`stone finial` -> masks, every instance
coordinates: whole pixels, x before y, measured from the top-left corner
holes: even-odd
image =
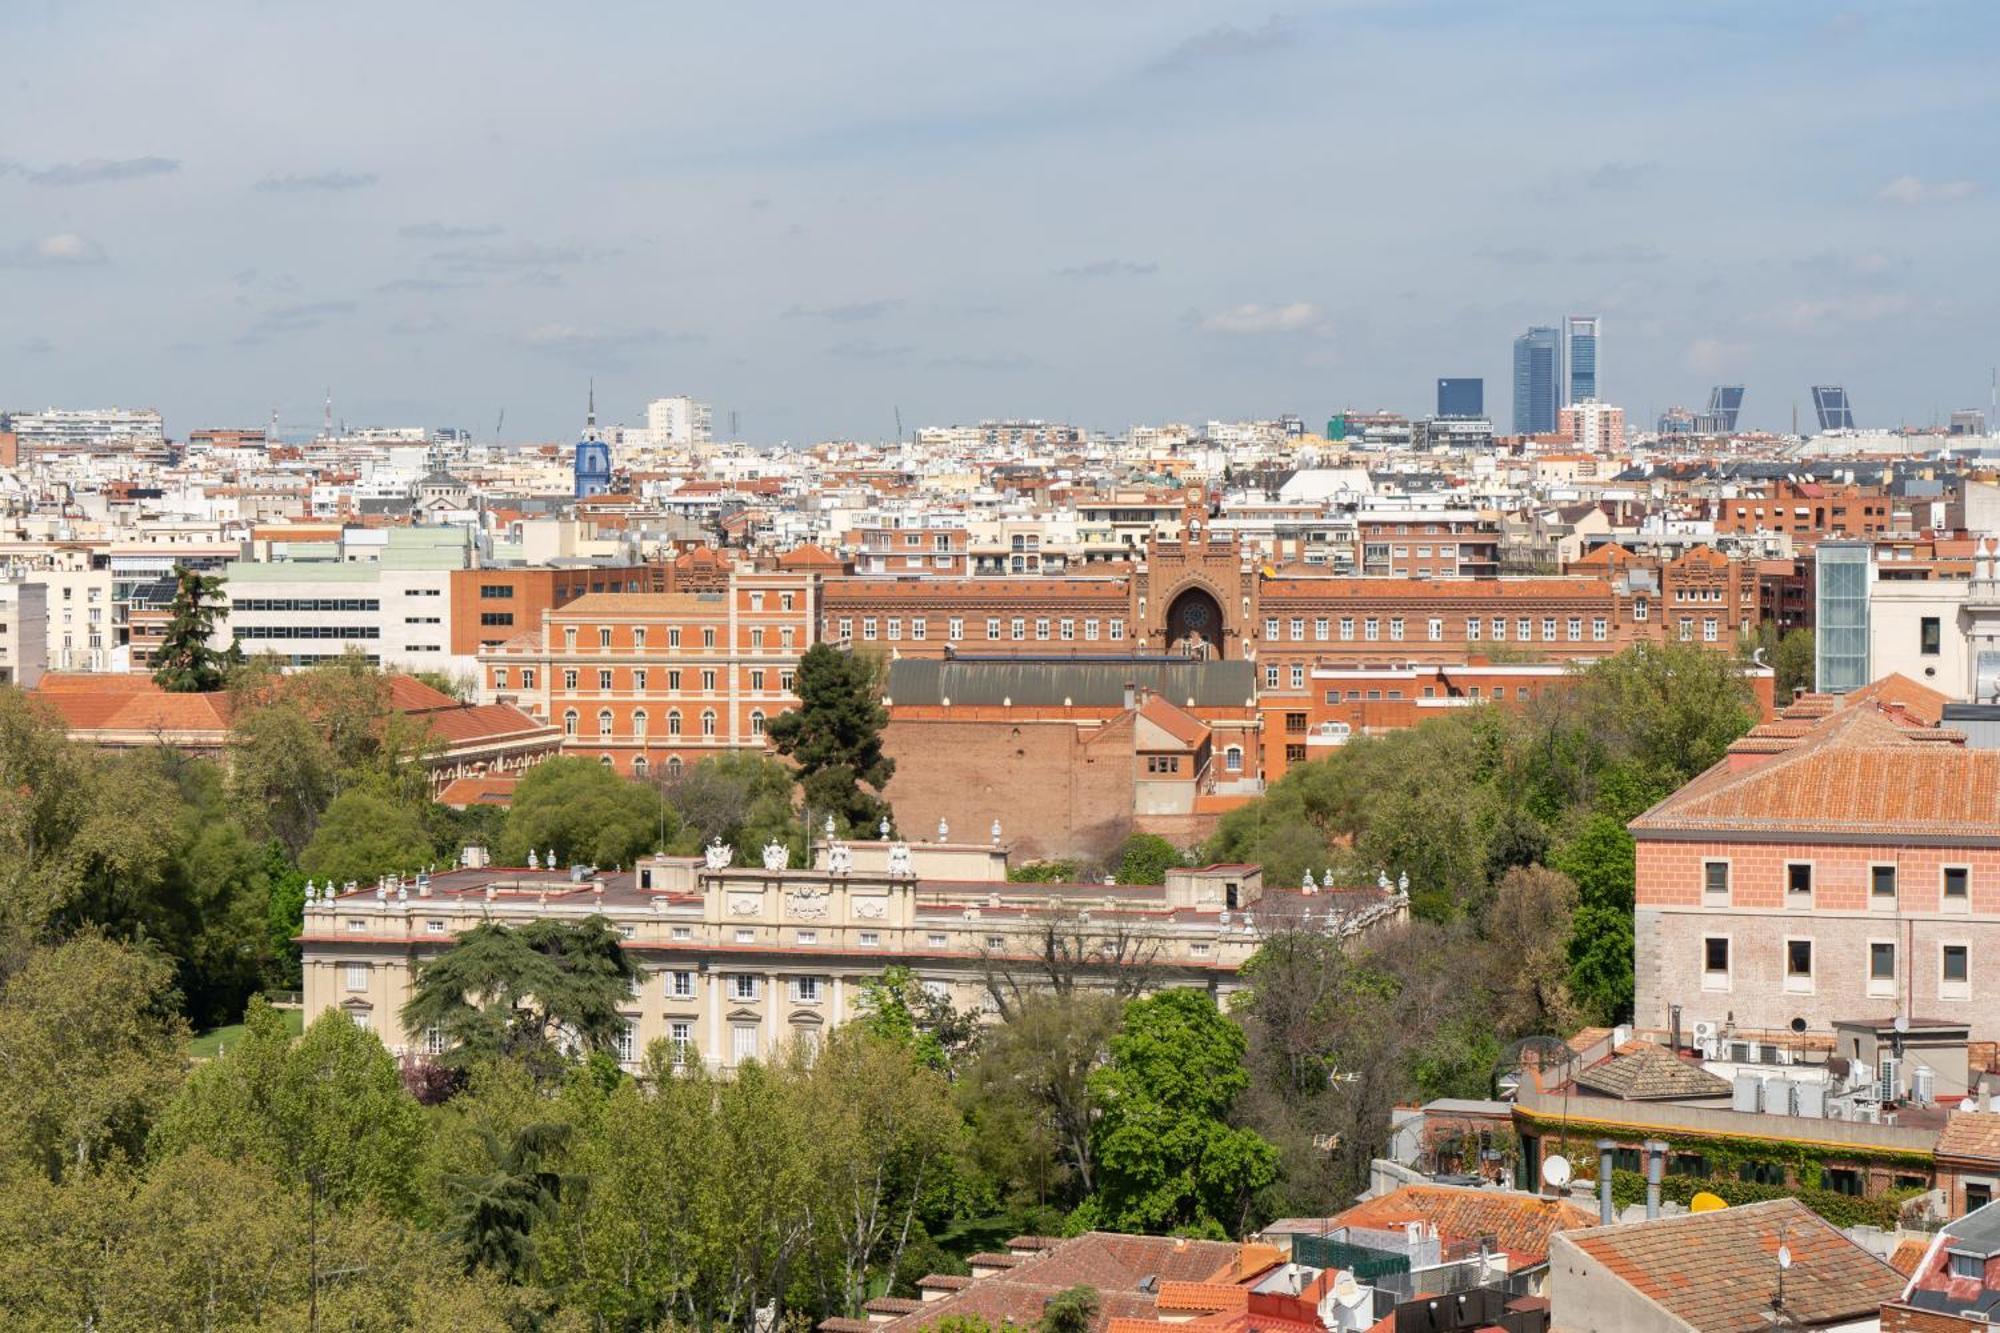
[[[1301,887],[1303,892],[1307,894],[1315,893],[1318,888],[1311,869],[1307,868],[1304,872]]]
[[[527,860],[529,869],[540,869],[540,862],[537,852],[531,848],[528,854]]]
[[[990,833],[993,844],[997,846],[1000,844],[1002,836],[1002,826],[1000,820],[996,817],[992,822],[990,829]]]
[[[946,818],[942,817],[938,820],[937,833],[937,842],[942,843],[948,841],[949,835],[949,826]]]

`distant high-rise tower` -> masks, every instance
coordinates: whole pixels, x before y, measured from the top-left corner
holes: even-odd
[[[1513,432],[1517,435],[1549,434],[1556,431],[1562,379],[1561,333],[1557,327],[1538,326],[1527,329],[1513,343]]]
[[[1596,399],[1600,397],[1598,353],[1600,318],[1595,316],[1572,316],[1565,320],[1569,385],[1567,402],[1573,403]]]
[[[1483,378],[1446,377],[1437,379],[1435,413],[1438,417],[1457,418],[1479,418],[1484,416],[1483,395]]]
[[[591,388],[585,429],[576,446],[573,466],[574,496],[580,498],[602,494],[610,490],[612,469],[610,445],[602,439],[595,418],[593,381]]]
[[[1745,390],[1742,385],[1719,385],[1712,388],[1707,411],[1698,421],[1698,432],[1705,434],[1734,434]]]
[[[1822,432],[1855,428],[1855,422],[1846,390],[1840,385],[1815,385],[1810,388],[1819,426]]]

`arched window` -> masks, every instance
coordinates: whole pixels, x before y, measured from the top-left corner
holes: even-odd
[[[634,712],[632,720],[632,733],[635,739],[646,739],[649,720],[647,710],[639,709]]]
[[[613,734],[613,715],[610,710],[604,709],[599,712],[597,716],[598,733],[599,737],[607,737]]]
[[[600,765],[609,768],[613,766],[613,759],[608,755],[600,756]]]
[[[682,718],[678,709],[668,711],[667,720],[668,734],[672,736],[682,735]]]
[[[705,710],[701,715],[701,735],[713,737],[716,733],[716,714],[711,710]]]
[[[749,717],[749,724],[751,735],[760,737],[764,735],[765,715],[761,710],[753,710]]]
[[[566,736],[573,736],[577,735],[579,715],[574,709],[565,711],[563,719],[564,731]]]
[[[1225,769],[1230,772],[1241,772],[1243,765],[1243,750],[1235,745],[1225,748]]]
[[[678,777],[682,771],[683,765],[679,755],[668,757],[667,770],[670,777]]]
[[[649,768],[648,759],[642,755],[635,758],[633,762],[633,769],[635,776],[643,778],[647,775]]]

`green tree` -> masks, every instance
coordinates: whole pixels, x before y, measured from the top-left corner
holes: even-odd
[[[253,1160],[268,1166],[285,1185],[309,1190],[317,1201],[334,1208],[350,1207],[364,1200],[396,1215],[410,1215],[416,1206],[416,1168],[423,1151],[425,1125],[421,1107],[404,1090],[397,1063],[376,1037],[336,1010],[323,1013],[295,1043],[290,1038],[281,1014],[260,999],[252,1002],[241,1038],[194,1071],[159,1121],[149,1146],[156,1157],[201,1149],[228,1160]]]
[[[1117,856],[1117,878],[1120,883],[1154,885],[1164,883],[1167,871],[1184,865],[1184,857],[1164,838],[1150,833],[1134,833],[1123,842]]]
[[[224,613],[222,577],[202,574],[178,563],[173,568],[175,592],[169,606],[170,618],[155,656],[154,682],[169,692],[204,692],[221,689],[229,670],[242,662],[242,652],[233,639],[228,649],[219,651],[210,646],[218,618]]]
[[[86,931],[59,945],[34,952],[0,994],[0,1156],[55,1180],[113,1158],[137,1156],[153,1119],[173,1093],[182,1075],[186,1024],[177,1016],[171,963]]]
[[[364,884],[387,873],[411,873],[429,864],[436,852],[419,810],[366,789],[345,791],[330,804],[300,858],[299,868],[309,877],[341,883],[351,881]]]
[[[1570,944],[1569,990],[1588,1020],[1603,1024],[1617,1023],[1630,1015],[1634,996],[1634,941],[1631,911],[1589,904],[1577,908]]]
[[[1066,1290],[1047,1300],[1037,1327],[1037,1333],[1088,1333],[1094,1327],[1100,1304],[1098,1290],[1087,1285],[1077,1285]]]
[[[1575,881],[1581,904],[1631,912],[1634,901],[1636,870],[1634,841],[1621,820],[1602,814],[1594,814],[1585,819],[1573,837],[1559,847],[1550,860],[1551,866]]]
[[[1745,657],[1751,656],[1754,651],[1761,650],[1763,663],[1773,670],[1774,698],[1780,703],[1790,700],[1797,690],[1813,690],[1816,676],[1815,632],[1805,627],[1781,632],[1775,622],[1765,621],[1760,624],[1755,635],[1744,637],[1743,646]]]
[[[1091,1203],[1094,1219],[1113,1229],[1155,1232],[1185,1230],[1221,1235],[1239,1232],[1248,1218],[1252,1197],[1277,1176],[1277,1154],[1256,1132],[1232,1126],[1227,1120],[1237,1096],[1248,1087],[1244,1034],[1203,992],[1176,990],[1126,1003],[1123,1029],[1110,1040],[1110,1062],[1089,1078],[1101,1111],[1093,1132],[1100,1188]]]
[[[585,862],[606,867],[632,865],[642,855],[660,846],[664,804],[655,787],[622,777],[606,766],[581,758],[554,758],[537,765],[520,780],[510,805],[498,852],[505,863],[524,866],[531,851],[539,857],[552,849],[559,863]]]
[[[501,1055],[522,1057],[545,1073],[562,1062],[562,1043],[572,1039],[588,1051],[609,1051],[625,1026],[620,1010],[642,975],[607,920],[593,916],[583,921],[540,919],[518,927],[485,922],[461,934],[449,949],[416,967],[413,996],[402,1012],[405,1026],[413,1031],[438,1030],[449,1048],[446,1061],[461,1069],[478,1059]]]
[[[1538,866],[1512,868],[1500,880],[1480,928],[1494,1001],[1493,1025],[1506,1037],[1569,1031],[1580,1024],[1569,986],[1569,949],[1578,897],[1576,884],[1565,874]]]
[[[867,833],[892,814],[880,794],[894,773],[894,762],[882,752],[882,732],[889,719],[880,699],[880,664],[874,659],[838,650],[823,642],[805,651],[795,677],[799,706],[773,719],[766,730],[778,753],[795,761],[806,804],[817,819],[821,812],[832,813],[844,834]]]
[[[545,1122],[521,1127],[504,1143],[489,1130],[480,1135],[487,1156],[486,1171],[452,1176],[445,1183],[453,1198],[445,1235],[465,1250],[468,1269],[487,1268],[511,1280],[533,1279],[537,1272],[536,1225],[554,1219],[566,1191],[573,1195],[588,1185],[583,1178],[565,1176],[550,1165],[551,1159],[559,1157],[572,1132],[567,1124]]]
[[[753,751],[735,751],[714,756],[662,778],[665,803],[678,833],[669,839],[669,850],[691,855],[716,838],[734,846],[747,863],[754,864],[764,845],[771,841],[802,845],[803,837],[799,817],[793,806],[795,782],[792,770],[783,762]]]
[[[956,1009],[948,994],[931,992],[908,966],[897,965],[887,968],[879,978],[863,979],[857,1003],[861,1027],[874,1037],[909,1050],[923,1067],[953,1076],[979,1036],[978,1013]]]
[[[1117,999],[1086,989],[1060,993],[1038,988],[1027,992],[1004,1021],[981,1032],[977,1056],[961,1081],[960,1098],[972,1130],[972,1154],[1012,1200],[1073,1206],[1093,1191],[1097,1178],[1093,1131],[1099,1105],[1091,1074],[1103,1062],[1122,1013]]]

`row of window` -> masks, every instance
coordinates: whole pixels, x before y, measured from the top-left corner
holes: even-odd
[[[1388,641],[1403,641],[1406,637],[1406,618],[1401,616],[1356,618],[1340,617],[1337,625],[1339,641],[1355,641],[1358,624],[1362,641],[1382,641],[1385,622]],[[1508,640],[1510,619],[1505,616],[1482,617],[1472,616],[1465,620],[1465,639],[1478,642],[1484,636],[1496,641]],[[1288,622],[1274,616],[1264,620],[1264,638],[1268,641],[1307,641],[1307,620],[1302,617],[1290,618]],[[1557,641],[1559,628],[1565,630],[1568,641],[1583,641],[1585,620],[1581,617],[1545,617],[1540,620],[1542,641]],[[1334,621],[1332,617],[1315,617],[1311,624],[1313,641],[1328,641],[1333,637]],[[1524,642],[1533,641],[1536,622],[1534,617],[1517,617],[1513,622],[1517,639]],[[1592,617],[1589,634],[1593,641],[1606,641],[1609,636],[1609,617]],[[1443,641],[1446,623],[1442,617],[1430,617],[1425,626],[1429,641]]]
[[[1032,638],[1037,641],[1077,641],[1080,629],[1082,641],[1094,642],[1103,637],[1111,641],[1124,641],[1126,624],[1122,618],[1103,622],[1096,618],[1034,618]],[[1004,634],[1002,618],[995,617],[985,620],[985,639],[1026,641],[1029,637],[1029,618],[1017,617],[1007,620]],[[886,640],[899,642],[904,636],[905,620],[898,616],[880,621],[875,617],[864,617],[860,620],[862,641],[875,642],[886,627]],[[929,622],[924,617],[912,617],[907,622],[909,639],[922,642],[927,639]],[[954,617],[947,620],[947,640],[954,642],[966,639],[965,619]],[[852,617],[843,617],[837,620],[837,638],[853,641],[855,623]]]
[[[634,693],[647,693],[651,677],[647,668],[630,669],[630,690]],[[762,668],[752,668],[747,673],[747,689],[751,692],[763,692],[767,687],[767,671]],[[708,693],[717,690],[718,670],[710,668],[699,671],[700,691]],[[683,690],[683,670],[665,669],[666,693],[677,693]],[[613,669],[605,668],[596,671],[597,691],[607,693],[615,690]],[[563,670],[563,688],[567,691],[578,691],[581,677],[578,668],[568,668]],[[780,690],[790,693],[794,684],[794,671],[782,670],[777,675]],[[495,689],[506,689],[510,672],[504,667],[496,667],[493,671]],[[522,688],[534,688],[534,668],[523,668],[521,672]]]
[[[251,625],[231,628],[236,637],[246,640],[317,639],[352,640],[372,640],[381,638],[380,626],[309,625],[305,626],[267,626]]]
[[[1788,907],[1805,909],[1812,907],[1815,867],[1812,862],[1789,862],[1784,866],[1785,902]],[[1868,877],[1871,906],[1890,908],[1897,903],[1899,892],[1899,867],[1889,862],[1869,865]],[[1961,865],[1941,867],[1939,874],[1941,901],[1947,909],[1967,909],[1970,898],[1970,867]],[[1726,860],[1710,860],[1703,863],[1703,890],[1707,905],[1726,905],[1731,895],[1732,863]]]
[[[641,708],[632,714],[630,738],[643,740],[648,736],[649,714]],[[611,738],[615,733],[615,717],[610,709],[598,711],[596,737]],[[717,734],[718,715],[712,710],[704,710],[699,717],[699,735],[711,738]],[[759,738],[765,733],[766,716],[761,710],[753,710],[748,717],[749,734]],[[666,713],[666,735],[679,736],[683,734],[683,715],[676,709]],[[563,714],[564,735],[572,737],[579,735],[580,714],[573,708]]]
[[[371,612],[380,610],[379,598],[236,598],[231,601],[231,613],[248,611],[265,612]]]
[[[1970,997],[1969,946],[1964,943],[1943,943],[1938,946],[1937,970],[1938,994],[1941,999],[1965,999]],[[1869,940],[1866,979],[1871,989],[1893,996],[1898,982],[1898,944],[1891,940]],[[1703,938],[1703,987],[1710,990],[1728,990],[1732,975],[1732,938],[1724,935]],[[1786,985],[1788,989],[1809,989],[1815,981],[1815,942],[1809,938],[1788,938],[1783,941]]]

